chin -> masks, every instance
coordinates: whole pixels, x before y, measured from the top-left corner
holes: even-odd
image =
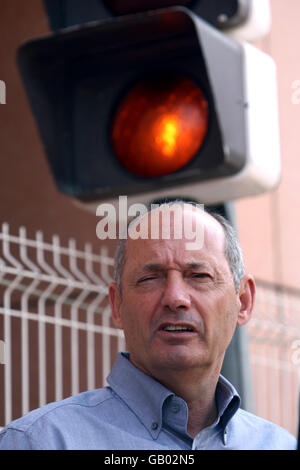
[[[176,351],[170,352],[161,356],[157,358],[157,362],[161,369],[166,369],[179,370],[192,368],[207,367],[212,364],[206,354],[200,354],[194,355],[185,351],[180,351]]]

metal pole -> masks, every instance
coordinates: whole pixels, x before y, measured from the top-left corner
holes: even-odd
[[[254,407],[253,390],[251,374],[250,359],[248,343],[247,326],[237,327],[231,342],[226,352],[221,373],[234,385],[240,395],[242,408],[250,412],[254,412]],[[225,217],[230,222],[233,227],[237,230],[234,201],[216,206],[210,206],[209,209],[214,211]]]

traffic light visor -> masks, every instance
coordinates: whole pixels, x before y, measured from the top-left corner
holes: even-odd
[[[136,13],[149,10],[158,9],[174,6],[174,0],[143,0],[143,2],[136,0],[127,0],[125,3],[124,0],[104,0],[104,2],[110,9],[114,14],[119,15],[127,14]],[[180,0],[177,4],[184,6],[190,7],[194,0]]]
[[[189,78],[181,76],[165,76],[163,77],[154,77],[141,81],[131,88],[121,101],[115,113],[112,129],[112,141],[115,152],[121,164],[130,172],[141,177],[157,177],[177,171],[191,161],[202,145],[208,129],[209,115],[208,103],[203,92],[195,82]]]

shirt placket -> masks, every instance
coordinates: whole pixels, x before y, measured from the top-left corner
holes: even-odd
[[[216,424],[204,429],[197,434],[194,439],[192,447],[192,450],[204,450],[209,449],[209,445],[213,440],[215,445],[216,441],[216,440],[220,438],[222,433],[221,430],[217,424]]]

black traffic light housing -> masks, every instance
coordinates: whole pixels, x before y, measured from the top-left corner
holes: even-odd
[[[171,0],[90,0],[86,1],[78,0],[43,0],[50,20],[51,29],[55,30],[62,29],[74,25],[106,19],[112,17],[170,7],[171,6],[183,6],[188,8],[201,18],[215,27],[220,28],[225,30],[245,23],[249,16],[251,7],[251,0],[179,0],[175,2]]]
[[[265,107],[260,103],[249,102],[246,56],[245,47],[221,33],[183,6],[163,9],[119,17],[68,28],[43,38],[29,42],[20,48],[18,58],[20,69],[57,186],[63,192],[86,204],[106,200],[112,200],[123,194],[130,196],[136,201],[156,197],[177,195],[198,197],[203,203],[216,203],[269,189],[278,179],[278,150],[276,144],[276,101],[272,104],[264,89],[264,102],[270,105],[272,117],[269,123],[269,133],[274,141],[268,150],[275,166],[266,177],[256,166],[261,164],[261,156],[249,141],[251,137],[249,130],[250,115],[255,105],[259,104],[258,113]],[[111,140],[111,123],[120,99],[129,87],[143,77],[166,75],[178,74],[190,77],[203,91],[209,103],[209,129],[204,143],[191,162],[178,171],[157,178],[143,178],[135,176],[123,168],[116,157]],[[272,89],[273,80],[262,69],[263,77],[260,81],[268,83],[268,88]],[[227,180],[235,175],[244,175],[236,181]],[[251,100],[262,96],[252,91]],[[265,146],[270,144],[267,134]]]

